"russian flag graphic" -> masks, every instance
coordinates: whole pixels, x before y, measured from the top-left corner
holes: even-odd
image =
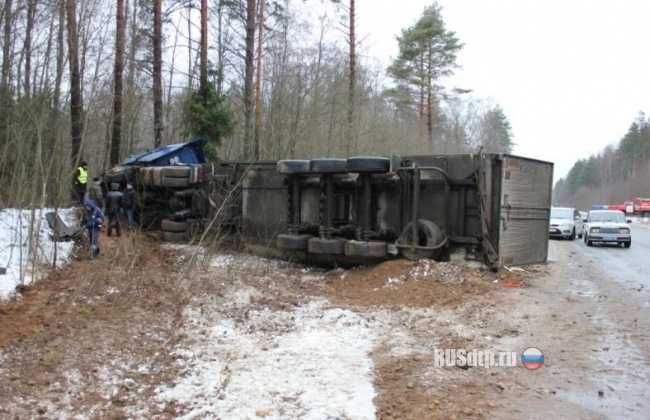
[[[522,363],[524,367],[530,370],[534,370],[539,369],[543,365],[544,361],[544,356],[540,349],[534,348],[528,348],[522,353],[521,358]]]

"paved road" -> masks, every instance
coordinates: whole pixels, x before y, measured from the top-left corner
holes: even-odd
[[[502,382],[510,391],[501,411],[492,413],[492,419],[601,419],[649,420],[650,413],[650,287],[650,227],[632,224],[632,248],[596,246],[588,247],[580,240],[551,240],[549,244],[549,261],[546,274],[532,278],[528,287],[519,291],[512,291],[507,313],[502,318],[518,331],[517,337],[500,339],[498,343],[505,348],[537,347],[545,353],[545,365],[537,371],[531,372],[521,369],[508,371]]]
[[[606,245],[595,245],[589,248],[581,239],[576,239],[574,243],[566,240],[551,240],[550,246],[557,249],[552,252],[577,252],[587,258],[592,267],[600,273],[605,278],[618,284],[630,293],[642,307],[650,308],[650,224],[632,223],[632,246],[628,249],[616,246]]]

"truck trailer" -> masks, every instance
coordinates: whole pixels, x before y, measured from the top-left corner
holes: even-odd
[[[200,241],[214,236],[237,237],[252,251],[313,264],[344,266],[376,263],[394,258],[429,259],[481,265],[495,270],[501,267],[545,263],[548,256],[548,232],[552,193],[553,163],[506,154],[488,154],[361,156],[343,158],[288,159],[270,162],[205,162],[201,139],[189,143],[173,145],[127,158],[122,164],[105,174],[105,182],[130,182],[138,188],[142,200],[139,214],[144,228],[162,231],[162,238],[169,241]]]

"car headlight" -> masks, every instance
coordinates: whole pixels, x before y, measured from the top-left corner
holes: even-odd
[[[590,233],[598,233],[600,232],[599,228],[593,227],[591,228],[590,229]]]
[[[628,234],[630,233],[630,229],[628,228],[621,228],[620,227],[619,232],[623,234]]]

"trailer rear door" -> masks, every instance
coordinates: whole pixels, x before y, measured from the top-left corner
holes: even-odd
[[[552,196],[553,163],[545,162],[505,154],[502,158],[500,205],[499,250],[500,266],[524,265],[547,262],[548,254],[549,220]]]

